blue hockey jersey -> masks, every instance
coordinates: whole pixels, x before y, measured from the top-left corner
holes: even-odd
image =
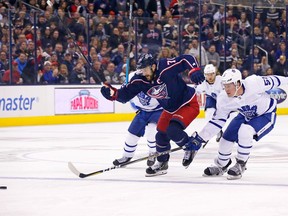
[[[195,89],[187,85],[179,74],[187,70],[190,71],[191,69],[199,67],[199,65],[195,57],[188,55],[181,55],[181,56],[174,58],[161,59],[157,64],[156,75],[152,81],[148,81],[145,76],[142,75],[140,70],[125,86],[118,90],[118,96],[116,100],[120,102],[125,103],[132,99],[137,94],[142,91],[152,98],[156,98],[161,106],[169,113],[173,113],[186,104],[191,101],[195,94]]]

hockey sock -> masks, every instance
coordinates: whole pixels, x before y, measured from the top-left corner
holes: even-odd
[[[163,152],[171,149],[170,141],[166,133],[158,132],[157,131],[156,138],[156,148],[157,152]],[[164,162],[169,160],[169,154],[164,154],[166,155],[158,156],[157,159],[160,162]]]
[[[167,129],[167,136],[172,140],[179,146],[181,147],[185,145],[188,142],[189,138],[187,134],[184,130],[181,124],[175,121],[171,121]]]
[[[156,142],[155,138],[157,131],[157,124],[155,123],[148,123],[148,125],[147,125],[145,130],[145,134],[147,138],[147,145],[149,149],[149,153],[153,153],[156,152]]]
[[[126,157],[130,157],[131,159],[134,155],[135,151],[137,147],[137,143],[139,140],[141,138],[128,132],[128,134],[125,141],[123,156]]]

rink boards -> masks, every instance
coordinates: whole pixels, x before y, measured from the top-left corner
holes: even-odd
[[[129,121],[135,116],[135,112],[129,103],[124,104],[117,102],[108,101],[100,93],[101,85],[65,86],[56,86],[51,85],[47,86],[2,86],[0,96],[0,127],[14,126],[35,125],[66,124],[104,122],[110,122]],[[287,94],[288,88],[285,86],[272,91],[270,95],[278,100],[278,108],[277,113],[284,115],[288,114],[288,109]],[[205,96],[201,95],[198,97],[201,105],[205,104]],[[198,118],[203,118],[205,115],[202,107]],[[118,88],[121,86],[115,86]]]

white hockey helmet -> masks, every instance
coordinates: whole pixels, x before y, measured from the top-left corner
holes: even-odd
[[[207,74],[216,73],[216,69],[214,65],[212,64],[207,64],[204,69],[204,74]]]
[[[223,84],[225,84],[234,83],[236,86],[238,81],[240,81],[241,84],[242,79],[242,75],[240,71],[237,69],[228,69],[226,70],[225,70],[223,74],[221,79],[222,83]]]

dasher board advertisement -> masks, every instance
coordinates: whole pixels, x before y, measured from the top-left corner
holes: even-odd
[[[21,86],[0,86],[0,117],[6,118],[11,117],[18,117],[41,116],[49,116],[54,115],[53,106],[54,106],[53,97],[53,92],[50,87],[42,88],[37,87],[33,86]]]
[[[114,113],[114,103],[106,99],[101,95],[100,88],[55,88],[55,114],[81,114],[90,113],[88,114],[95,113]]]

